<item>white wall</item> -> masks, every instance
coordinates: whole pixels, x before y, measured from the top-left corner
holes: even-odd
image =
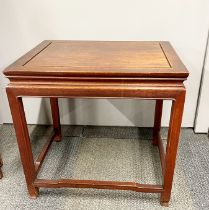
[[[62,0],[47,0],[43,1],[39,0],[12,0],[8,1],[4,0],[0,0],[0,71],[20,56],[45,39],[98,40],[169,40],[172,44],[190,71],[190,76],[186,84],[188,92],[183,122],[183,126],[188,127],[193,126],[203,59],[206,41],[209,15],[209,0],[174,0],[176,1],[154,0],[107,0],[103,1],[95,0],[82,1]],[[61,109],[62,123],[92,124],[152,126],[152,116],[154,103],[140,101],[90,100],[61,100]],[[47,107],[47,102],[38,100],[26,100],[26,107],[27,119],[29,123],[35,123],[38,121],[44,124],[50,117],[44,114],[44,109],[39,110],[40,106]],[[6,96],[3,89],[3,96],[1,101],[3,108],[3,122],[11,122]],[[169,109],[169,105],[166,104],[164,112],[163,125],[167,125]],[[2,79],[3,87],[7,84],[7,79]]]
[[[205,58],[204,69],[202,77],[202,82],[198,104],[197,114],[195,124],[195,132],[200,133],[207,133],[209,130],[209,41],[208,39],[208,43],[206,51]],[[207,38],[209,39],[209,37]]]

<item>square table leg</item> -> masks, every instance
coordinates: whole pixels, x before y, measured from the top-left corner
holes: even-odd
[[[159,99],[160,100],[156,100],[155,111],[154,123],[153,136],[152,144],[154,145],[158,145],[158,140],[161,127],[162,110],[163,108],[163,100]]]
[[[29,193],[31,197],[36,198],[38,194],[38,187],[54,187],[56,184],[56,187],[88,187],[94,188],[95,182],[99,184],[96,188],[100,189],[104,189],[105,184],[105,189],[122,189],[116,186],[119,185],[116,183],[111,184],[111,188],[105,181],[105,183],[101,181],[100,182],[92,180],[91,181],[81,180],[37,180],[36,178],[37,170],[34,165],[34,162],[30,142],[25,116],[22,100],[22,98],[15,95],[14,89],[7,88],[7,92],[11,110],[18,143],[20,153],[21,157],[26,180]],[[163,186],[143,185],[135,183],[128,183],[128,187],[124,189],[137,191],[142,192],[161,192],[161,205],[167,206],[170,199],[172,183],[174,171],[177,149],[183,111],[184,102],[185,98],[185,90],[178,91],[174,95],[172,106],[168,139],[165,158],[162,158],[164,167],[163,168]],[[60,134],[60,129],[59,116],[58,103],[57,98],[52,98],[54,99],[50,99],[51,103],[52,113],[55,131],[55,137],[57,133]],[[154,135],[159,134],[161,121],[162,110],[162,106],[163,102],[162,99],[157,99],[156,107],[155,120],[155,124]],[[44,155],[41,154],[41,163],[44,158],[47,149],[44,149]],[[159,138],[156,140],[159,147]],[[137,185],[137,189],[132,188]],[[52,136],[52,141],[55,138]],[[46,147],[48,148],[48,143]],[[119,184],[121,187],[121,182]]]
[[[166,206],[168,206],[171,195],[172,183],[173,179],[176,157],[178,147],[179,139],[180,132],[182,119],[184,105],[185,97],[185,91],[182,91],[181,93],[177,95],[175,100],[172,103],[171,115],[170,119],[168,135],[168,138],[166,150],[164,171],[163,184],[164,191],[161,194],[161,199],[160,197],[161,205]]]
[[[56,141],[61,141],[62,136],[61,135],[61,131],[60,118],[59,111],[58,98],[50,98],[51,111],[52,113],[53,124],[55,135],[56,135],[54,139]]]
[[[30,141],[28,130],[26,122],[25,114],[23,106],[22,98],[15,96],[11,90],[7,89],[7,93],[11,111],[17,140],[20,154],[24,172],[28,190],[29,194],[31,198],[36,198],[38,195],[38,188],[33,185],[34,181],[36,177],[34,161]]]

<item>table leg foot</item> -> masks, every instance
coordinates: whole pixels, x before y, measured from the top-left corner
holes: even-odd
[[[156,140],[152,140],[152,145],[157,146],[158,146],[158,144]]]
[[[40,188],[34,187],[30,189],[29,190],[29,197],[32,199],[36,199],[38,197],[39,193],[39,189]]]
[[[54,137],[54,141],[59,142],[62,140],[62,136],[59,134],[58,134]]]
[[[3,177],[3,174],[0,168],[0,179],[4,178]]]
[[[164,207],[169,207],[169,202],[162,202],[161,200],[160,205]]]

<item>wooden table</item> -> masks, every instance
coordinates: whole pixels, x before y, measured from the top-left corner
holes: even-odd
[[[186,91],[183,83],[188,76],[188,72],[171,46],[168,42],[113,41],[44,41],[7,68],[4,73],[11,82],[6,89],[13,119],[18,144],[28,189],[30,197],[35,198],[38,196],[38,189],[42,187],[53,188],[71,187],[76,188],[89,188],[106,189],[129,190],[140,192],[161,193],[161,204],[167,206],[170,198],[180,130]],[[53,140],[60,141],[61,137],[58,103],[58,98],[121,98],[152,99],[156,100],[156,104],[154,124],[153,139],[152,144],[158,146],[161,160],[163,179],[163,185],[155,185],[130,182],[83,180],[73,180],[69,179],[53,180],[37,179],[37,175],[49,148]],[[32,153],[28,130],[22,101],[22,97],[45,97],[50,98],[52,115],[53,119],[54,132],[35,162]],[[160,135],[161,120],[163,100],[172,100],[172,106],[166,152],[165,154]]]

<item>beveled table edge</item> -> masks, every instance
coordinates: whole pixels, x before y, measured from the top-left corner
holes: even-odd
[[[31,78],[40,77],[38,78],[47,77],[49,78],[54,77],[59,77],[63,78],[70,77],[97,77],[95,78],[104,77],[108,77],[108,78],[112,77],[121,78],[125,77],[150,78],[180,78],[185,81],[189,74],[188,70],[186,68],[180,59],[171,45],[168,41],[125,41],[128,42],[150,42],[159,43],[165,56],[169,63],[172,68],[152,68],[130,69],[119,69],[121,70],[113,69],[104,69],[101,71],[93,69],[79,68],[70,69],[67,67],[35,67],[35,68],[23,66],[28,62],[34,57],[46,48],[53,42],[58,42],[71,41],[69,40],[45,40],[38,45],[9,66],[3,71],[7,78],[21,77],[24,78]],[[90,42],[124,42],[122,41],[87,41]],[[86,41],[81,41],[77,40],[80,42],[84,42]]]

